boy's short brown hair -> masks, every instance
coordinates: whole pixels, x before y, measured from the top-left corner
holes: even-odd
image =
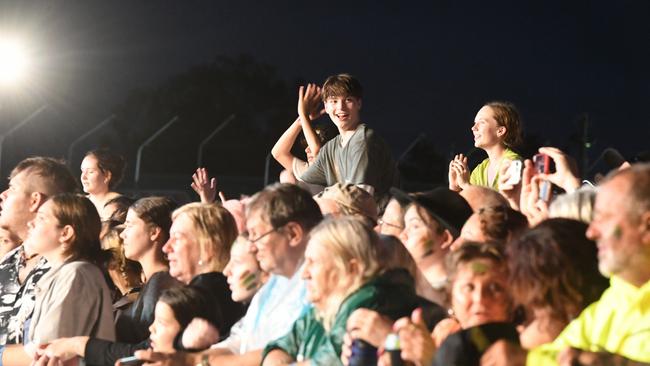
[[[344,74],[333,75],[327,78],[322,87],[322,98],[324,102],[331,97],[343,97],[352,96],[360,99],[362,98],[363,90],[361,84],[356,78],[349,74],[344,73]]]

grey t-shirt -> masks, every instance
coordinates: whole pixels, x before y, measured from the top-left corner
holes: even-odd
[[[396,183],[396,169],[388,146],[382,138],[364,124],[360,124],[345,146],[341,146],[341,134],[328,142],[321,148],[315,161],[298,179],[306,183],[330,186],[336,183],[348,183],[373,186],[375,194],[375,198],[379,199],[388,192],[389,188]]]

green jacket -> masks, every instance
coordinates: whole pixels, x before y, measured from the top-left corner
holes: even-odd
[[[378,312],[393,319],[410,315],[411,311],[418,307],[420,302],[411,283],[404,281],[403,270],[391,270],[371,280],[346,298],[341,305],[335,318],[331,331],[328,334],[316,316],[316,311],[313,307],[299,318],[294,324],[288,334],[268,344],[264,349],[263,358],[273,349],[280,349],[293,356],[296,361],[311,360],[311,365],[341,365],[340,356],[347,320],[353,311],[359,308],[367,308]]]

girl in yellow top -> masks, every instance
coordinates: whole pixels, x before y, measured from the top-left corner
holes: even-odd
[[[498,189],[498,178],[501,165],[506,161],[521,160],[520,156],[510,149],[521,142],[521,125],[518,111],[512,103],[506,102],[491,102],[486,104],[478,111],[471,130],[474,136],[474,146],[484,150],[489,157],[479,164],[470,174],[467,163],[467,158],[462,154],[456,155],[449,165],[449,189],[457,191],[461,191],[469,185],[478,185]]]

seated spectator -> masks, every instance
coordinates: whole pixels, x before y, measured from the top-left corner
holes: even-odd
[[[247,239],[240,237],[232,245],[230,260],[224,269],[224,273],[227,277],[229,286],[232,292],[232,296],[233,300],[238,302],[249,303],[252,298],[260,287],[264,285],[269,277],[268,273],[262,271],[254,254],[250,252]]]
[[[228,261],[230,247],[236,236],[236,230],[234,219],[223,207],[212,204],[190,203],[173,211],[169,239],[163,248],[169,259],[169,273],[175,278],[183,283],[199,290],[212,310],[211,318],[221,334],[228,334],[230,328],[243,314],[243,307],[233,302],[224,276],[220,272]],[[148,348],[147,342],[133,343],[114,343],[99,339],[83,337],[60,342],[50,350],[50,354],[65,361],[74,355],[83,357],[87,364],[94,365],[114,364],[117,359],[131,355],[138,349]],[[85,347],[78,346],[85,343]]]
[[[169,237],[169,231],[171,224],[171,212],[176,206],[170,199],[163,197],[146,197],[137,201],[129,208],[123,230],[120,236],[124,241],[123,250],[125,259],[136,261],[142,270],[143,286],[132,303],[121,305],[121,309],[116,315],[115,321],[116,337],[119,342],[135,344],[146,340],[149,336],[149,327],[153,321],[155,305],[161,293],[166,289],[180,286],[180,282],[169,275],[167,262],[161,249]],[[106,355],[112,352],[113,343],[108,340],[97,337],[78,337],[71,339],[62,339],[58,340],[56,356],[61,358],[63,353],[73,353],[81,357],[92,354],[96,360],[103,360]],[[109,359],[112,364],[119,355]]]
[[[155,306],[155,317],[149,329],[150,331],[149,346],[153,351],[158,352],[169,353],[174,351],[174,340],[183,328],[187,326],[193,318],[199,318],[204,319],[210,323],[215,324],[219,321],[214,318],[214,311],[213,306],[202,293],[200,289],[189,286],[166,289],[161,295]]]
[[[307,296],[313,305],[312,309],[298,319],[286,335],[268,344],[264,350],[263,365],[289,364],[295,362],[310,361],[310,364],[327,365],[338,364],[347,320],[351,313],[360,307],[374,310],[393,319],[407,314],[418,305],[413,289],[394,282],[389,278],[381,276],[377,248],[377,235],[372,229],[354,218],[327,219],[312,230],[305,255],[305,265],[302,276],[307,280]],[[394,301],[397,297],[401,301]]]
[[[76,192],[78,188],[76,180],[62,161],[46,157],[32,157],[22,160],[12,171],[9,178],[9,188],[0,194],[0,227],[4,228],[20,241],[20,245],[5,255],[0,263],[0,286],[2,293],[0,297],[0,345],[25,343],[25,321],[31,317],[34,308],[36,283],[50,268],[47,260],[31,249],[22,245],[28,234],[28,223],[36,218],[37,211],[48,198],[57,194]]]
[[[275,184],[267,187],[253,196],[249,201],[246,208],[246,223],[250,250],[254,252],[262,270],[272,275],[254,296],[243,320],[242,332],[230,335],[222,347],[218,345],[213,349],[199,353],[177,352],[173,354],[165,354],[142,351],[135,353],[138,358],[152,362],[166,362],[176,365],[193,366],[199,362],[207,362],[214,364],[260,365],[262,350],[267,343],[287,333],[294,322],[306,310],[305,295],[305,284],[301,277],[301,267],[304,261],[304,251],[307,244],[308,233],[322,218],[319,208],[309,193],[295,185],[287,184]],[[240,345],[231,347],[234,343]]]
[[[223,273],[227,276],[227,280],[230,288],[233,301],[248,304],[260,288],[268,280],[269,275],[261,270],[253,252],[249,252],[248,240],[241,236],[232,244],[230,260],[226,266]],[[204,349],[210,347],[213,343],[214,334],[218,335],[218,331],[209,325],[209,323],[201,319],[194,319],[184,332],[182,342],[185,348],[196,349]],[[228,348],[234,353],[240,353],[240,344],[236,342],[239,337],[233,336],[215,345],[214,348]],[[231,327],[231,335],[241,335],[244,330],[244,317]]]
[[[102,273],[97,264],[102,263],[103,255],[99,242],[100,220],[95,207],[87,198],[72,194],[62,194],[50,198],[39,208],[36,219],[30,222],[30,230],[24,245],[46,258],[52,269],[40,279],[33,313],[29,321],[28,344],[43,345],[60,337],[89,336],[113,340],[115,336],[113,323],[110,293]],[[33,360],[35,348],[19,345],[7,345],[2,356],[3,365],[30,365]]]
[[[447,280],[445,265],[445,259],[451,245],[458,236],[463,225],[472,213],[472,209],[464,199],[457,193],[444,188],[438,188],[431,191],[408,195],[396,189],[390,191],[395,195],[412,202],[408,207],[404,216],[405,226],[400,238],[407,249],[411,254],[420,270],[433,288],[437,290],[435,298],[428,298],[444,307],[447,303],[445,287]]]
[[[523,305],[529,315],[520,336],[521,344],[524,348],[529,349],[554,340],[570,321],[578,316],[583,309],[599,298],[608,285],[608,280],[598,272],[596,243],[585,238],[586,224],[568,219],[548,219],[510,243],[507,248],[509,256],[510,281],[516,303]]]
[[[374,131],[361,122],[360,112],[362,103],[362,88],[358,80],[347,74],[339,74],[327,78],[322,88],[322,98],[325,105],[325,111],[338,129],[339,135],[323,145],[319,151],[312,151],[317,157],[313,164],[303,173],[297,177],[299,181],[325,186],[330,186],[336,183],[349,183],[371,187],[366,189],[374,195],[379,207],[383,207],[388,199],[388,190],[395,182],[397,177],[395,165],[388,146]],[[304,133],[308,140],[314,135],[312,131],[309,106],[307,100],[310,95],[301,93],[299,97],[299,113]]]
[[[419,272],[413,259],[403,245],[396,237],[379,235],[378,250],[379,263],[383,277],[389,279],[395,283],[401,283],[415,291],[417,295],[417,306],[422,309],[422,317],[430,332],[438,322],[447,317],[447,310],[428,300],[418,293],[418,277],[427,282]],[[352,344],[356,339],[367,343],[367,346],[373,347],[375,352],[382,346],[385,338],[391,332],[394,320],[387,316],[383,315],[377,311],[364,308],[354,310],[348,319],[346,327],[347,330],[341,356],[341,360],[345,366],[350,362],[349,358],[352,354]]]
[[[117,228],[111,228],[101,239],[102,248],[111,254],[104,266],[104,270],[107,271],[113,287],[112,291],[114,292],[113,301],[114,314],[116,318],[133,303],[138,296],[142,286],[142,268],[139,263],[126,258],[124,254],[123,241],[120,236],[121,230]],[[104,228],[104,222],[101,227]]]
[[[125,167],[125,162],[122,156],[116,154],[106,149],[98,149],[87,152],[81,164],[81,181],[84,192],[88,194],[88,198],[92,201],[100,215],[102,221],[109,219],[112,213],[110,206],[106,208],[106,203],[112,199],[118,197],[120,194],[114,191],[120,182],[123,176]]]
[[[314,197],[320,208],[324,216],[329,215],[334,217],[351,216],[358,218],[371,227],[375,226],[377,222],[377,206],[371,194],[358,186],[351,184],[344,184],[336,183],[335,185],[325,188],[321,193]]]
[[[404,228],[404,213],[410,201],[401,199],[398,197],[393,196],[388,202],[381,214],[381,218],[377,222],[377,226],[375,229],[379,234],[386,235],[391,235],[395,237],[399,237]]]
[[[487,206],[479,209],[471,216],[462,227],[460,235],[452,245],[451,250],[457,250],[465,241],[470,241],[486,243],[491,243],[495,245],[503,246],[511,240],[515,238],[529,227],[526,217],[518,211],[512,209],[508,206]]]
[[[529,352],[507,342],[499,342],[491,347],[484,356],[485,362],[507,365],[519,365],[525,363],[530,365],[583,364],[601,364],[605,365],[650,363],[650,339],[648,332],[647,299],[650,293],[650,178],[650,164],[639,164],[610,174],[598,189],[594,210],[594,218],[587,230],[587,237],[597,242],[599,271],[610,277],[610,286],[596,302],[588,306],[576,319],[572,320],[554,341],[535,348]]]
[[[508,278],[507,265],[504,257],[497,248],[487,244],[467,243],[457,251],[450,255],[447,262],[449,274],[449,287],[453,317],[438,324],[430,337],[421,321],[419,311],[410,318],[401,319],[393,326],[399,335],[402,354],[405,360],[421,365],[471,365],[478,365],[482,353],[490,344],[499,339],[506,339],[517,342],[518,334],[514,326],[511,322],[513,306],[507,282]]]
[[[521,160],[520,156],[511,149],[521,143],[521,124],[519,114],[515,106],[508,102],[491,102],[486,104],[478,111],[471,130],[474,135],[474,146],[486,152],[488,157],[470,172],[467,158],[462,154],[456,155],[449,165],[449,189],[456,191],[464,190],[470,185],[477,185],[492,188],[498,191],[500,166],[507,160]]]
[[[139,263],[142,269],[142,277],[144,284],[138,296],[128,309],[120,313],[115,322],[118,342],[138,343],[147,339],[149,335],[148,327],[153,320],[155,305],[162,291],[172,287],[177,287],[182,284],[170,275],[169,266],[162,250],[164,245],[170,237],[171,214],[177,205],[167,197],[145,197],[137,201],[129,208],[123,230],[120,235],[124,242],[123,250],[125,258]]]
[[[220,313],[221,323],[218,330],[223,337],[227,336],[232,325],[244,315],[246,307],[233,301],[225,277],[222,272],[230,258],[230,248],[237,236],[236,224],[232,215],[224,207],[214,204],[189,203],[179,208],[172,215],[173,221],[170,231],[170,238],[163,248],[169,260],[169,273],[178,280],[186,284],[201,289],[212,303],[215,312]]]

